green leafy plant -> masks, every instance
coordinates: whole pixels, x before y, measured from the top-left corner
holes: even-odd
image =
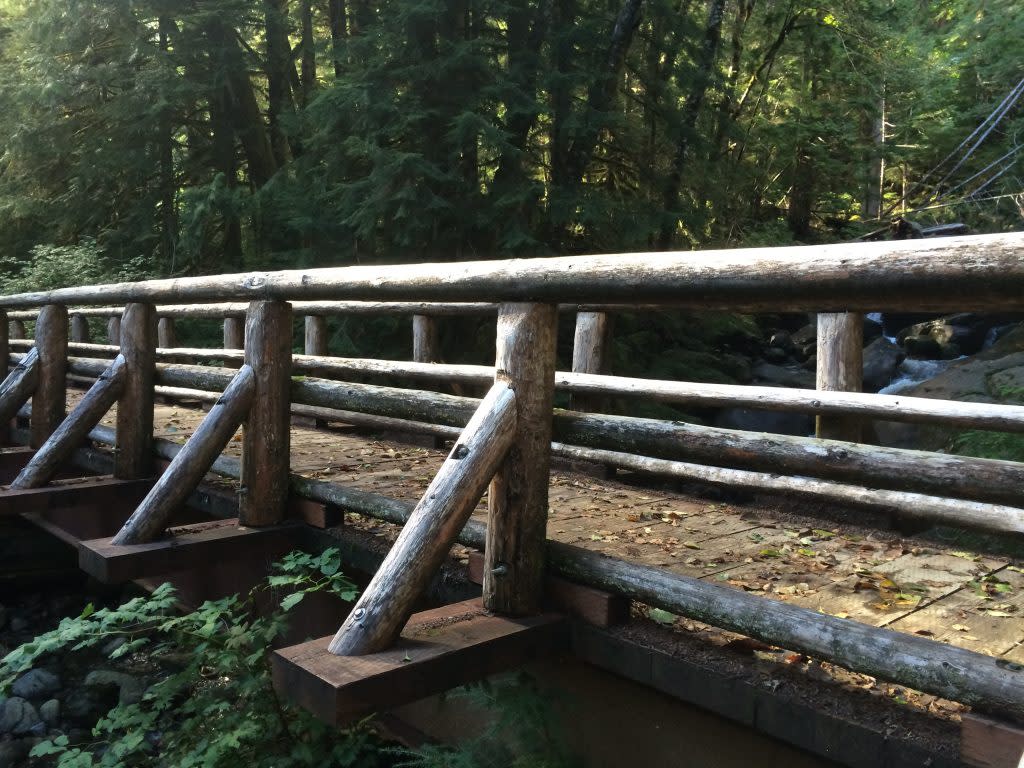
[[[0,663],[0,678],[6,688],[20,674],[51,654],[82,654],[116,646],[106,654],[111,659],[141,658],[156,671],[157,680],[137,703],[119,703],[96,723],[89,743],[72,744],[65,734],[35,745],[32,757],[50,757],[58,768],[89,768],[93,766],[150,766],[222,768],[244,767],[365,766],[385,765],[386,755],[364,723],[341,733],[322,724],[303,711],[287,706],[275,696],[266,651],[287,627],[290,612],[308,593],[327,592],[349,602],[356,597],[356,586],[341,573],[339,551],[330,548],[317,556],[295,551],[274,565],[271,577],[244,597],[236,595],[207,602],[188,614],[177,613],[175,589],[165,583],[148,596],[134,598],[115,608],[85,609],[79,617],[63,619],[57,628],[12,651]],[[256,607],[268,595],[280,598],[278,610],[259,612]]]

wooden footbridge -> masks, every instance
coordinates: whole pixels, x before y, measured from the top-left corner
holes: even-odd
[[[25,516],[79,548],[81,567],[104,580],[146,579],[229,560],[259,562],[304,540],[303,530],[377,520],[396,525],[385,558],[333,635],[274,651],[275,678],[280,690],[331,723],[385,710],[548,654],[567,652],[573,621],[627,622],[631,601],[967,706],[984,717],[965,720],[965,760],[984,741],[1020,753],[1018,725],[1024,718],[1024,580],[1019,562],[991,550],[908,545],[890,531],[867,529],[857,516],[992,533],[1014,546],[1024,533],[1023,464],[877,447],[858,442],[860,422],[875,418],[1024,433],[1024,407],[858,393],[860,311],[1024,311],[1024,234],[887,243],[328,269],[203,277],[79,287],[0,297],[0,350],[12,367],[0,390],[0,417],[12,447],[0,452],[0,514]],[[670,308],[819,313],[819,390],[794,390],[608,376],[603,352],[612,313]],[[819,438],[780,436],[600,413],[609,397],[648,398],[670,403],[800,411],[819,416]],[[329,357],[324,317],[345,314],[413,315],[414,346],[412,362]],[[487,313],[498,316],[494,367],[436,363],[438,317]],[[482,598],[418,612],[428,588],[455,547],[482,588]],[[623,470],[630,477],[658,477],[756,494],[750,503],[708,503],[707,498],[574,472],[578,464]],[[173,320],[184,315],[223,318],[224,349],[182,348],[175,343]],[[190,498],[211,471],[227,479],[236,499],[226,521],[188,507]],[[842,509],[862,533],[845,535],[795,522],[789,507]],[[577,319],[572,372],[556,371],[556,323],[568,311]],[[427,435],[452,444],[449,451],[367,436],[367,431]],[[109,344],[91,343],[89,317],[108,319]],[[305,354],[293,354],[294,317],[305,316]],[[573,410],[553,408],[556,391],[569,392]]]

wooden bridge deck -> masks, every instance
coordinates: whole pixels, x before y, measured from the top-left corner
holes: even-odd
[[[1024,561],[972,551],[961,543],[945,547],[933,541],[797,515],[780,502],[717,503],[691,495],[596,478],[567,468],[552,470],[548,538],[702,579],[710,580],[833,615],[909,633],[915,633],[1012,662],[1024,663]],[[341,426],[324,429],[292,424],[291,468],[300,474],[412,502],[419,499],[448,452],[370,436]],[[181,404],[157,404],[154,435],[183,443],[204,415],[199,408]],[[225,453],[241,455],[240,432]],[[486,498],[474,514],[486,516]],[[390,528],[389,524],[364,521],[370,527]],[[113,409],[102,423],[113,425]]]

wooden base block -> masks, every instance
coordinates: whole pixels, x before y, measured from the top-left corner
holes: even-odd
[[[962,717],[961,732],[961,760],[965,765],[980,768],[1018,768],[1024,764],[1024,727],[968,713]]]
[[[572,616],[595,626],[606,628],[628,622],[630,615],[630,599],[594,588],[574,583],[558,577],[548,576],[545,581],[545,603],[552,609]],[[472,583],[483,584],[484,554],[472,551],[469,556],[467,576]]]
[[[114,506],[137,505],[145,496],[153,485],[151,480],[120,480],[107,476],[95,476],[56,481],[42,488],[13,490],[8,488],[0,489],[0,515],[6,515],[42,512],[62,508],[88,506]]]
[[[340,508],[332,504],[328,504],[297,496],[293,494],[289,497],[287,517],[301,521],[308,525],[318,528],[327,528],[342,524],[343,516]]]
[[[412,615],[394,648],[365,656],[335,656],[327,651],[331,636],[279,650],[272,654],[273,680],[277,691],[331,725],[341,725],[371,713],[385,711],[566,649],[568,645],[567,622],[556,613],[513,619],[485,613],[479,598]]]
[[[133,545],[112,545],[110,537],[79,542],[79,564],[82,569],[99,580],[109,583],[138,579],[201,566],[213,561],[243,558],[258,560],[274,559],[288,552],[294,545],[293,536],[295,528],[289,525],[264,528],[239,527],[237,518],[166,529],[168,536],[158,541]]]

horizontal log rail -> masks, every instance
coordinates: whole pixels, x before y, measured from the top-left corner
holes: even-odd
[[[1024,309],[1024,232],[949,238],[689,252],[665,252],[386,266],[359,266],[167,279],[38,291],[0,297],[0,308],[17,309],[53,304],[86,305],[135,302],[174,303],[262,300],[321,300],[457,302],[547,301],[586,304],[664,303],[677,307],[739,311],[925,311],[964,310],[965,301],[987,311]]]
[[[940,423],[951,427],[1023,433],[1024,429],[1024,406],[934,399],[896,395],[696,382],[685,382],[558,371],[555,375],[555,390],[579,394],[643,398],[669,403],[702,407],[733,407],[816,414],[833,414],[912,423]],[[393,379],[486,385],[493,381],[494,367],[478,365],[431,363],[302,355],[295,354],[291,368],[294,374],[333,379],[355,376],[376,376]],[[241,363],[244,356],[240,349],[169,348],[156,350],[156,359],[207,363],[230,362]],[[68,343],[69,352],[81,352],[102,359],[115,357],[119,349],[112,345]],[[10,341],[12,349],[32,348],[32,342],[27,339]],[[82,369],[82,358],[72,358],[72,364]]]

